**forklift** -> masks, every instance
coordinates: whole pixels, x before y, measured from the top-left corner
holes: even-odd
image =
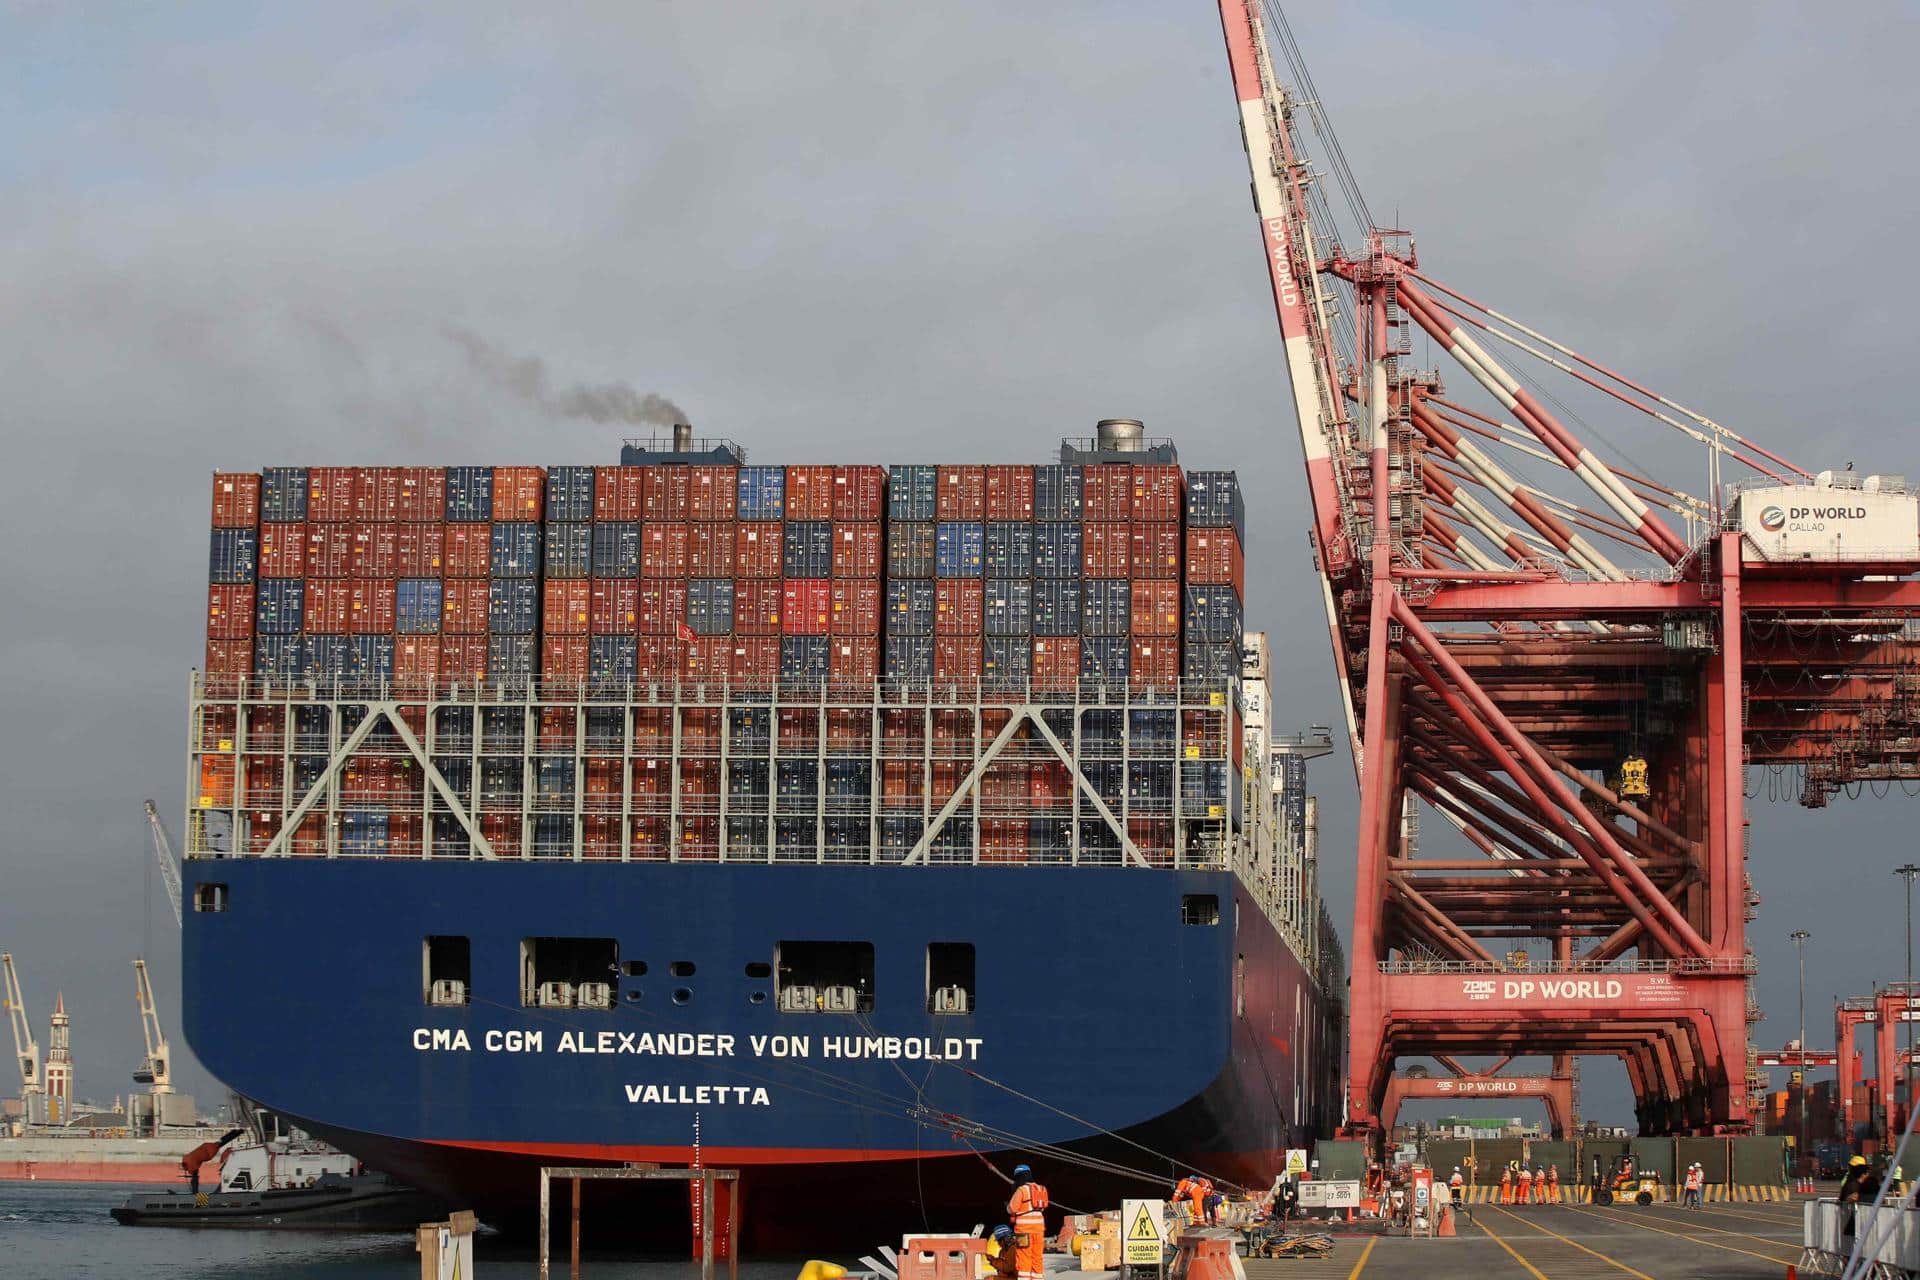
[[[1635,1204],[1641,1206],[1651,1205],[1661,1198],[1662,1181],[1656,1171],[1637,1172],[1630,1154],[1614,1156],[1604,1177],[1601,1169],[1600,1156],[1594,1155],[1590,1183],[1592,1203],[1603,1206],[1630,1199]]]

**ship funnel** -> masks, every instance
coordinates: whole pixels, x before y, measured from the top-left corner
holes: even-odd
[[[692,436],[692,426],[687,423],[673,423],[672,429],[673,448],[675,452],[687,452],[691,450]]]
[[[1104,419],[1097,423],[1097,447],[1103,451],[1137,452],[1144,448],[1144,425],[1141,421],[1132,419]]]

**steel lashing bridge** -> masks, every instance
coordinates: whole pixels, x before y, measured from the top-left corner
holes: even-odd
[[[1838,791],[1920,777],[1920,523],[1898,478],[1810,473],[1742,435],[1441,282],[1424,270],[1410,234],[1374,224],[1278,9],[1259,0],[1218,0],[1311,498],[1312,537],[1360,785],[1347,1099],[1349,1132],[1376,1137],[1401,1098],[1441,1090],[1393,1075],[1401,1059],[1437,1058],[1478,1097],[1500,1091],[1458,1058],[1551,1056],[1552,1076],[1526,1079],[1526,1093],[1558,1096],[1575,1054],[1623,1059],[1646,1133],[1738,1133],[1749,1129],[1750,922],[1757,904],[1745,870],[1749,777],[1818,808]],[[1561,395],[1675,432],[1706,454],[1706,496],[1603,462],[1583,441],[1584,421]],[[1449,359],[1448,374],[1412,367],[1416,331]],[[1323,155],[1317,168],[1304,152],[1309,132]]]

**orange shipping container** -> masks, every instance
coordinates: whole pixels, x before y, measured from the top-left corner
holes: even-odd
[[[589,632],[594,635],[627,634],[637,631],[638,613],[638,581],[633,579],[591,579],[589,587]]]
[[[861,578],[878,579],[881,575],[884,552],[883,526],[877,522],[837,523],[832,528],[832,575],[837,578]]]
[[[1165,691],[1177,689],[1180,674],[1179,647],[1176,638],[1136,635],[1131,641],[1130,664],[1130,688],[1137,693],[1150,689]]]
[[[1034,503],[1034,470],[1029,465],[993,465],[985,468],[985,519],[992,521],[1024,521],[1033,519]]]
[[[493,479],[492,519],[497,522],[538,522],[542,519],[545,487],[545,469],[538,467],[494,467]]]
[[[640,467],[595,467],[594,517],[597,522],[641,520],[644,504],[644,469]]]
[[[982,638],[976,634],[968,636],[944,635],[936,636],[934,650],[934,677],[937,682],[965,685],[977,682],[980,676],[982,657]]]
[[[1179,521],[1183,513],[1184,497],[1184,475],[1177,465],[1152,464],[1131,466],[1131,500],[1128,518],[1137,521]]]
[[[686,619],[688,587],[685,579],[652,578],[639,581],[637,594],[638,606],[637,631],[642,634],[677,635],[679,627]]]
[[[314,577],[346,577],[350,573],[353,555],[353,527],[346,523],[309,523],[306,527],[307,547],[305,557],[305,572]]]
[[[489,611],[489,582],[483,578],[449,579],[443,583],[443,613],[442,630],[444,634],[477,636],[484,640],[488,629]],[[480,665],[485,670],[484,657]]]
[[[644,467],[642,518],[648,521],[685,521],[688,516],[690,487],[690,473],[685,465],[652,464]]]
[[[1082,530],[1082,571],[1084,577],[1117,579],[1129,577],[1129,557],[1131,532],[1127,523],[1085,523]]]
[[[261,483],[260,476],[254,473],[228,473],[216,472],[213,477],[212,524],[214,528],[252,528],[259,524]]]
[[[584,680],[589,676],[591,639],[583,635],[549,635],[542,640],[541,674],[549,679]]]
[[[261,578],[292,578],[305,576],[307,541],[307,527],[303,524],[269,524],[260,525],[258,573]]]
[[[307,517],[310,522],[340,522],[353,518],[354,504],[354,469],[342,467],[314,467],[309,469],[308,513]]]
[[[983,583],[977,579],[944,578],[937,581],[935,600],[935,635],[981,635],[983,628]]]
[[[941,521],[972,521],[985,519],[985,469],[980,466],[943,466],[936,468],[936,518]]]
[[[396,576],[398,568],[398,526],[393,523],[358,523],[354,527],[351,569],[352,577],[389,578]]]
[[[547,579],[543,585],[542,626],[548,635],[578,636],[588,634],[592,597],[592,582],[580,579]]]
[[[1034,691],[1049,693],[1070,693],[1076,689],[1080,670],[1080,640],[1074,637],[1036,637],[1033,642],[1031,681]]]
[[[647,522],[642,529],[640,575],[645,578],[684,578],[688,577],[689,543],[688,525],[684,521]]]
[[[698,520],[687,525],[687,552],[688,576],[695,578],[731,577],[734,573],[735,525],[731,520]]]
[[[724,680],[728,677],[731,665],[733,639],[729,636],[699,636],[692,640],[677,641],[682,657],[681,674],[684,679],[708,681]],[[683,764],[683,783],[685,780],[685,768]],[[706,761],[694,762],[703,765]],[[712,765],[717,769],[717,760]]]
[[[1178,521],[1134,522],[1130,527],[1129,546],[1129,574],[1136,579],[1176,580],[1180,578],[1181,534]]]
[[[1123,464],[1098,464],[1084,466],[1082,519],[1089,522],[1124,521],[1132,518],[1132,504],[1130,468]]]
[[[870,686],[877,677],[879,649],[878,637],[870,636],[836,638],[829,649],[830,680],[837,685],[848,687]]]
[[[235,761],[231,755],[203,755],[200,759],[199,780],[197,803],[200,808],[230,808],[234,802],[234,785]]]
[[[1193,528],[1186,532],[1186,582],[1202,585],[1231,585],[1244,596],[1245,571],[1243,550],[1238,535],[1231,528]]]
[[[417,636],[410,635],[395,637],[395,678],[397,683],[426,686],[435,681],[439,674],[442,648],[440,636],[428,635]]]
[[[391,635],[395,629],[396,615],[396,599],[395,584],[392,579],[354,579],[350,589],[350,632],[360,635]]]
[[[885,502],[886,469],[879,465],[836,466],[833,477],[834,491],[830,518],[837,521],[879,521],[886,515]]]
[[[697,521],[730,521],[735,518],[737,498],[737,469],[727,465],[699,465],[689,468],[688,517]]]
[[[449,578],[485,578],[490,571],[491,527],[483,523],[455,523],[445,527],[444,543],[445,575]]]
[[[760,579],[736,579],[734,586],[734,632],[744,636],[779,636],[784,598],[784,583],[776,578]]]
[[[1182,607],[1181,584],[1177,581],[1135,579],[1131,584],[1131,631],[1136,636],[1178,638]]]
[[[211,637],[206,641],[205,674],[234,677],[245,676],[251,673],[254,642],[250,638],[234,639]]]
[[[878,581],[837,580],[832,583],[830,633],[836,636],[871,636],[880,633],[881,589]]]
[[[771,685],[778,675],[780,656],[780,641],[778,636],[739,636],[732,641],[730,669],[733,680],[751,685]]]
[[[426,523],[443,521],[445,510],[445,467],[400,467],[394,519],[404,522]]]
[[[781,578],[783,571],[783,524],[776,522],[742,522],[736,526],[734,575],[739,578]]]
[[[344,634],[349,630],[352,613],[352,581],[347,579],[309,579],[306,586],[303,610],[304,619],[303,628],[309,634]]]
[[[787,466],[785,478],[785,518],[789,520],[824,520],[832,518],[834,491],[834,467],[821,465]]]
[[[484,635],[451,635],[440,638],[440,670],[443,678],[454,680],[478,680],[485,676],[488,663],[488,637]]]
[[[442,575],[444,556],[445,526],[439,523],[424,523],[399,524],[396,542],[397,576],[412,578],[438,578]]]
[[[353,467],[352,516],[356,521],[373,522],[395,519],[398,505],[399,476],[397,468]]]

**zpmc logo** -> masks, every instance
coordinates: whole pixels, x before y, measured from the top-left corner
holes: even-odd
[[[1763,530],[1770,532],[1780,531],[1786,523],[1786,513],[1780,506],[1769,506],[1764,508],[1760,514],[1759,523]]]

